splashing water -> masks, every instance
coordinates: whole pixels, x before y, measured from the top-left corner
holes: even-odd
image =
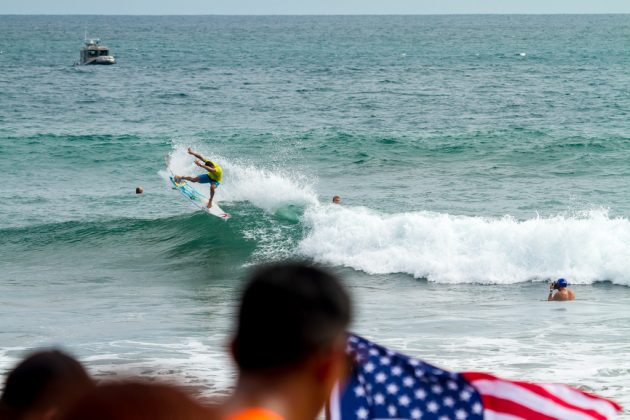
[[[383,215],[365,208],[347,208],[335,206],[322,206],[308,209],[303,219],[311,231],[299,244],[302,253],[320,262],[351,267],[371,274],[404,273],[442,283],[482,283],[503,284],[566,277],[573,283],[590,283],[600,280],[610,280],[619,284],[630,285],[630,221],[624,218],[610,218],[606,210],[598,210],[579,215],[532,219],[520,221],[508,216],[500,218],[466,217],[439,213],[417,212]]]
[[[201,150],[201,154],[219,163],[224,171],[223,181],[217,192],[217,199],[222,202],[241,202],[245,201],[269,213],[274,213],[283,207],[292,206],[306,207],[318,204],[317,196],[303,176],[285,171],[272,169],[262,169],[250,164],[239,162]],[[186,147],[179,145],[175,145],[173,151],[169,156],[168,171],[161,171],[160,175],[167,180],[169,173],[180,175],[194,176],[204,171],[194,164],[194,158],[187,153]],[[202,193],[207,193],[205,185],[192,183],[194,187]]]

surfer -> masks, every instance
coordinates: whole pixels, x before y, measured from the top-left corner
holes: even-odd
[[[332,199],[332,203],[336,204],[340,204],[341,202],[341,197],[337,195],[334,195]]]
[[[567,281],[563,278],[561,278],[556,281],[551,283],[548,297],[548,301],[566,301],[575,299],[575,293],[567,287],[568,285]],[[553,294],[553,290],[558,290],[555,294]]]
[[[189,146],[188,153],[197,158],[194,163],[201,168],[207,171],[207,173],[195,177],[181,176],[174,176],[173,178],[176,183],[183,179],[189,181],[199,183],[206,183],[210,184],[210,198],[207,205],[208,209],[212,207],[212,203],[215,193],[215,189],[219,186],[222,181],[223,170],[218,164],[210,160],[195,152]]]

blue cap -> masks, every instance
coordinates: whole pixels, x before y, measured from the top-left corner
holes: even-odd
[[[559,288],[567,287],[568,283],[564,278],[560,278],[554,283],[556,283],[556,287]]]

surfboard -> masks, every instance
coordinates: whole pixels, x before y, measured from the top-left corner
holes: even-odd
[[[190,200],[195,206],[209,214],[226,220],[230,218],[231,216],[220,208],[216,202],[213,202],[213,206],[210,208],[207,207],[208,197],[198,191],[185,180],[181,180],[177,183],[172,176],[169,176],[170,181],[174,189],[179,191],[182,195]]]

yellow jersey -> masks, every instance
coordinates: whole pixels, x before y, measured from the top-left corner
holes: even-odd
[[[222,176],[223,172],[221,167],[216,163],[212,161],[213,167],[214,165],[215,172],[210,172],[209,170],[208,174],[209,178],[213,180],[218,182],[222,182]]]

